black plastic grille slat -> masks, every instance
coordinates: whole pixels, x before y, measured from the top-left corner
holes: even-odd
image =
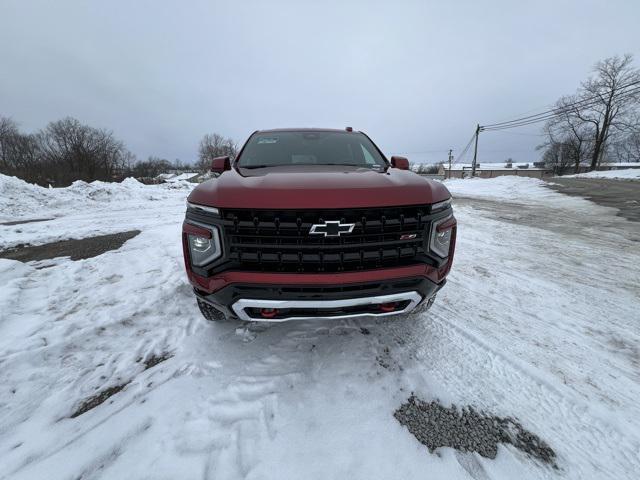
[[[429,217],[424,214],[429,208],[418,206],[342,210],[257,210],[223,209],[222,214],[226,245],[229,250],[229,260],[240,263],[244,269],[268,271],[314,272],[351,271],[416,263],[417,257],[425,255],[424,240],[429,224]],[[337,220],[344,223],[354,223],[353,232],[337,237],[327,237],[309,234],[312,225]]]

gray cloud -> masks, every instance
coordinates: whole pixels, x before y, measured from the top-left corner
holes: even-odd
[[[472,134],[476,122],[487,123],[511,118],[533,109],[543,108],[563,94],[572,92],[597,60],[618,53],[640,54],[639,3],[635,1],[464,1],[450,2],[404,1],[235,2],[123,1],[96,2],[3,0],[0,6],[0,115],[10,115],[28,131],[43,127],[48,121],[70,115],[92,125],[112,129],[141,159],[151,154],[190,161],[195,159],[198,139],[206,132],[216,131],[242,141],[255,129],[290,126],[352,127],[368,132],[386,153],[406,153],[413,161],[445,160],[447,148],[461,149]],[[524,161],[537,159],[535,127],[481,135],[480,161],[499,161],[508,157]]]

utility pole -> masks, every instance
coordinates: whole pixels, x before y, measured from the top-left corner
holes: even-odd
[[[449,150],[448,161],[449,164],[448,175],[449,180],[451,178],[451,174],[452,158],[453,160],[452,153],[452,149]]]
[[[480,130],[480,126],[478,123],[477,126],[475,134],[475,145],[473,161],[472,166],[472,172],[471,174],[472,178],[475,177],[476,167],[477,155],[478,139]]]

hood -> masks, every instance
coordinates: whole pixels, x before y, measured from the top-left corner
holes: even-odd
[[[450,198],[450,193],[444,185],[439,182],[429,180],[409,171],[390,168],[383,172],[374,170],[347,166],[307,165],[305,166],[284,166],[255,169],[232,169],[197,186],[188,197],[189,202],[221,208],[276,209],[328,209],[379,207],[386,206],[431,204]]]

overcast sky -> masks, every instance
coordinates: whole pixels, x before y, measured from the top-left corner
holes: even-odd
[[[217,132],[241,142],[255,129],[292,126],[353,127],[368,133],[386,154],[404,153],[413,161],[443,161],[449,148],[458,153],[471,137],[476,123],[491,123],[545,108],[563,94],[573,92],[597,60],[616,54],[633,53],[640,66],[640,0],[518,1],[289,1],[60,1],[0,0],[0,115],[13,117],[25,131],[34,131],[59,118],[71,116],[91,125],[110,129],[141,159],[151,155],[193,162],[199,140],[206,132]],[[478,161],[536,160],[537,127],[481,134]]]

